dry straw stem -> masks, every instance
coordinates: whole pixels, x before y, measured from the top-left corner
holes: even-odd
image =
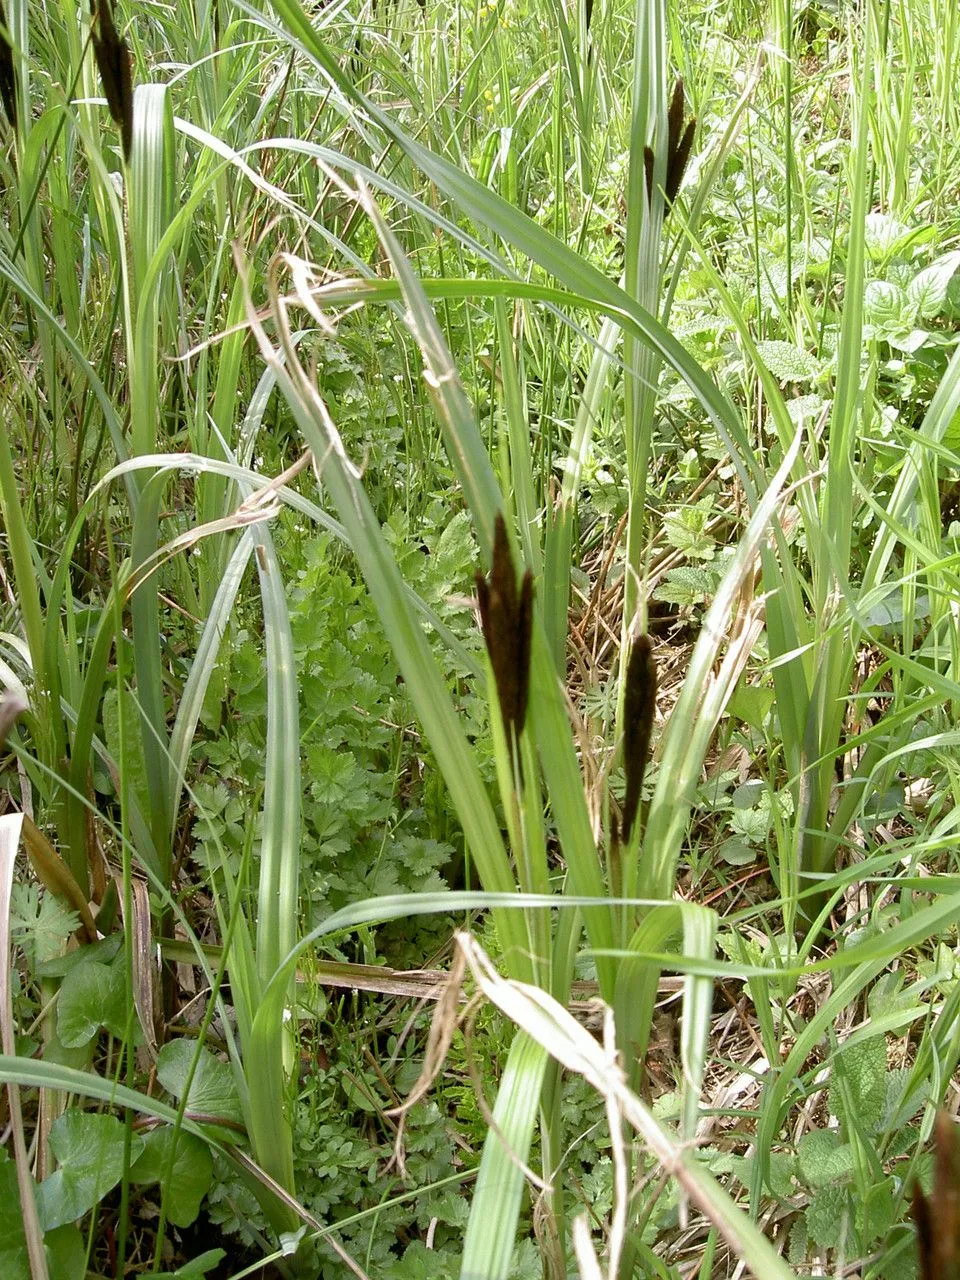
[[[547,992],[525,983],[501,978],[478,943],[469,934],[456,933],[456,941],[480,990],[507,1016],[563,1066],[581,1076],[606,1099],[610,1117],[629,1123],[659,1162],[664,1173],[677,1179],[682,1189],[716,1227],[758,1280],[794,1280],[793,1274],[769,1242],[697,1160],[691,1149],[677,1142],[627,1084],[625,1074],[615,1052],[612,1012],[608,1010],[603,1047]],[[615,1213],[611,1254],[617,1251],[617,1217]],[[611,1133],[619,1127],[611,1122]]]

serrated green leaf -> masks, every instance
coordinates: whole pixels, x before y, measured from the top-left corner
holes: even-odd
[[[805,1212],[805,1223],[809,1235],[820,1248],[834,1248],[839,1244],[845,1229],[845,1216],[847,1193],[844,1185],[831,1183],[824,1186],[813,1196]]]
[[[857,1124],[868,1132],[875,1132],[883,1119],[887,1090],[887,1059],[885,1037],[872,1036],[842,1049],[837,1065],[844,1072],[852,1095]],[[832,1085],[829,1096],[830,1112],[843,1119],[843,1105],[839,1089]]]
[[[797,1267],[806,1262],[807,1258],[808,1235],[805,1217],[800,1215],[794,1222],[790,1230],[787,1253],[788,1262],[793,1266]]]
[[[685,605],[701,603],[712,593],[716,586],[717,577],[715,573],[692,566],[680,566],[668,571],[663,582],[653,591],[653,597],[664,602]]]
[[[760,356],[776,379],[782,382],[802,382],[816,378],[823,371],[819,361],[807,351],[791,343],[775,340],[759,341],[756,346]]]
[[[37,1187],[37,1208],[42,1227],[46,1232],[81,1218],[119,1182],[124,1167],[124,1125],[115,1116],[80,1111],[74,1108],[61,1115],[51,1127],[49,1143],[60,1167]],[[131,1159],[136,1159],[143,1147],[143,1139],[131,1134]]]
[[[769,1164],[769,1185],[771,1190],[775,1195],[785,1199],[794,1194],[794,1177],[797,1165],[795,1157],[789,1154],[776,1152],[771,1154]]]
[[[174,1136],[173,1128],[165,1127],[150,1132],[145,1136],[143,1150],[131,1169],[131,1180],[142,1185],[158,1182],[169,1177],[164,1188],[167,1216],[174,1225],[185,1228],[191,1226],[198,1215],[201,1203],[211,1184],[213,1172],[213,1162],[208,1146],[194,1135],[181,1131],[177,1137],[176,1152],[171,1166],[169,1162]]]
[[[63,949],[63,944],[78,927],[79,919],[76,913],[66,908],[54,894],[40,891],[35,884],[18,882],[12,886],[10,908],[10,924],[12,935],[24,948],[33,968],[58,956]]]
[[[853,1151],[850,1145],[842,1142],[837,1130],[818,1129],[805,1134],[798,1145],[797,1164],[800,1177],[810,1187],[817,1188],[850,1177],[854,1167]]]
[[[123,1036],[127,1023],[126,985],[123,971],[118,966],[108,967],[95,961],[89,961],[77,965],[68,972],[61,985],[57,1008],[57,1030],[61,1043],[68,1048],[79,1048],[89,1043],[98,1033],[101,1027],[105,1027],[114,1035]]]
[[[221,1062],[208,1050],[184,1039],[167,1042],[161,1049],[157,1061],[157,1076],[161,1084],[179,1101],[185,1090],[195,1056],[199,1053],[199,1059],[192,1080],[186,1105],[188,1111],[222,1118],[242,1123],[243,1115],[236,1083],[230,1066]]]

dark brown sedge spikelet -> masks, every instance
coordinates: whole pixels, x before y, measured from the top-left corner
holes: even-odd
[[[129,162],[132,141],[133,115],[133,99],[131,57],[126,41],[118,34],[114,21],[110,0],[100,0],[93,9],[95,22],[92,38],[94,53],[111,117],[120,128],[124,159]]]
[[[624,763],[626,784],[622,823],[623,842],[629,841],[640,805],[642,783],[648,759],[656,704],[657,682],[656,666],[649,636],[641,635],[634,641],[627,667],[624,703]]]
[[[917,1229],[921,1280],[960,1280],[960,1159],[954,1122],[946,1113],[940,1112],[937,1117],[935,1131],[935,1166],[933,1190],[929,1200],[916,1184],[913,1191],[913,1214]]]
[[[676,149],[671,155],[665,183],[665,197],[668,207],[672,205],[676,198],[688,161],[696,129],[696,120],[691,117]]]
[[[0,36],[0,97],[3,103],[5,113],[11,126],[15,130],[17,125],[16,108],[16,81],[14,68],[12,48],[5,34]],[[0,2],[0,24],[6,31],[6,19],[4,6]]]
[[[509,740],[522,733],[528,703],[533,581],[529,569],[524,573],[519,590],[502,513],[496,519],[492,567],[488,576],[477,573],[476,581],[482,629],[494,674],[502,718]]]
[[[653,149],[649,146],[645,146],[644,151],[644,167],[646,187],[648,202],[652,199],[654,179],[654,169],[655,159]]]
[[[683,80],[678,77],[673,90],[667,113],[667,158],[664,186],[665,203],[667,211],[676,199],[689,157],[695,133],[696,119],[691,119],[684,128],[683,119],[685,103]],[[644,169],[648,199],[652,198],[654,182],[654,170],[655,156],[650,146],[644,148]]]
[[[678,77],[675,83],[667,113],[668,134],[667,145],[668,158],[673,156],[677,149],[683,127],[683,120],[685,103],[684,94],[684,87],[682,77]]]

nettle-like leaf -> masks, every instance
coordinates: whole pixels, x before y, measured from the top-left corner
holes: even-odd
[[[120,1120],[111,1115],[83,1112],[75,1108],[66,1112],[55,1121],[50,1131],[49,1146],[61,1166],[37,1187],[37,1207],[42,1228],[48,1231],[79,1219],[92,1209],[120,1180],[124,1165],[125,1129]],[[130,1135],[130,1158],[135,1160],[142,1150],[143,1140],[136,1135]]]
[[[929,1079],[913,1080],[914,1072],[907,1068],[898,1068],[888,1071],[886,1079],[886,1096],[882,1128],[885,1133],[890,1133],[892,1142],[900,1151],[908,1150],[916,1138],[916,1130],[910,1128],[909,1123],[927,1102],[931,1092],[931,1083]]]
[[[787,410],[792,422],[797,425],[803,422],[811,423],[816,421],[824,411],[830,402],[817,394],[809,393],[794,398],[787,401]]]
[[[917,274],[907,287],[907,298],[917,315],[925,319],[931,319],[939,315],[943,310],[951,280],[960,266],[960,251],[952,251],[943,255],[926,268]]]
[[[92,960],[75,965],[66,975],[61,986],[57,1006],[57,1030],[60,1041],[66,1048],[79,1048],[89,1043],[103,1027],[119,1038],[125,1034],[128,1020],[127,989],[123,970],[119,965],[107,966]]]
[[[750,843],[758,845],[763,844],[775,823],[776,816],[790,816],[793,808],[792,796],[786,790],[774,795],[760,779],[753,779],[736,788],[732,797],[733,810],[730,817],[730,827],[735,835]]]
[[[179,1101],[183,1097],[194,1059],[199,1052],[199,1058],[190,1086],[186,1105],[188,1111],[242,1123],[243,1117],[238,1091],[230,1066],[221,1062],[208,1050],[184,1039],[169,1041],[161,1048],[157,1062],[157,1077],[165,1089]]]
[[[804,1135],[799,1143],[797,1153],[797,1166],[800,1177],[810,1188],[820,1188],[849,1178],[853,1171],[854,1161],[853,1151],[850,1145],[842,1142],[840,1135],[836,1130],[816,1129]]]
[[[805,350],[789,342],[774,340],[757,342],[757,349],[762,359],[776,379],[781,382],[805,382],[816,378],[822,373],[822,365],[815,357]]]
[[[662,602],[688,606],[702,603],[715,591],[720,575],[715,571],[692,566],[679,566],[667,571],[665,579],[653,592],[653,598]]]
[[[462,511],[449,518],[449,513],[445,506],[445,522],[425,566],[427,594],[432,603],[441,604],[454,592],[466,593],[470,590],[476,559],[476,545],[473,533],[473,522],[469,511]]]
[[[807,1260],[808,1240],[808,1232],[805,1217],[800,1215],[793,1223],[790,1230],[787,1249],[787,1259],[790,1265],[795,1267],[805,1264]]]
[[[864,241],[867,252],[873,260],[882,260],[908,244],[916,234],[915,230],[886,214],[875,212],[868,214],[865,220]]]
[[[176,1138],[176,1150],[171,1167],[170,1157],[175,1135],[173,1128],[167,1126],[150,1132],[144,1137],[143,1150],[131,1170],[131,1180],[142,1185],[155,1183],[170,1177],[164,1188],[167,1216],[174,1225],[187,1228],[197,1219],[201,1203],[211,1185],[213,1172],[213,1162],[208,1146],[195,1135],[181,1131]]]
[[[873,327],[877,332],[877,336],[884,336],[910,329],[915,315],[915,308],[908,301],[905,290],[897,284],[887,280],[872,280],[865,286],[863,308],[865,322]]]
[[[695,504],[668,511],[663,518],[663,532],[666,542],[690,558],[712,560],[716,552],[716,542],[713,536],[707,532],[707,525],[714,512],[714,501],[708,496]]]
[[[883,1120],[887,1097],[887,1058],[885,1037],[878,1035],[855,1042],[841,1051],[835,1067],[843,1072],[850,1091],[854,1113],[850,1118],[868,1133],[876,1132]],[[829,1092],[829,1105],[832,1114],[845,1118],[843,1097],[834,1082]]]
[[[888,344],[896,350],[906,355],[912,355],[925,345],[931,335],[927,330],[919,328],[912,328],[902,331],[887,333],[883,335]]]
[[[844,1233],[847,1204],[846,1184],[828,1183],[817,1191],[811,1199],[805,1213],[806,1227],[810,1237],[820,1248],[834,1248],[839,1244]]]

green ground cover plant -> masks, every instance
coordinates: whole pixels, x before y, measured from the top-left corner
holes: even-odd
[[[960,428],[957,14],[947,0],[463,2],[110,4],[38,7],[5,0],[1,21],[0,425],[0,1082],[0,1267],[4,1276],[421,1277],[786,1277],[811,1273],[939,1280],[957,1266],[951,1128],[960,1053],[956,868]]]

